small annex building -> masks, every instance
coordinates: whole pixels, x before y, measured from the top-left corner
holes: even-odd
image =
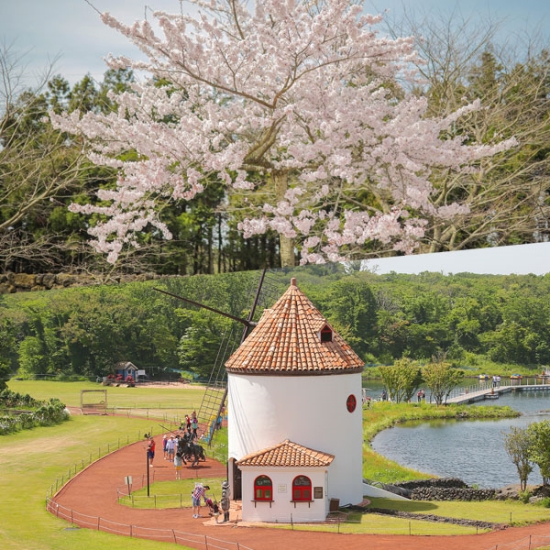
[[[233,498],[242,499],[242,521],[291,522],[324,521],[334,500],[343,505],[361,503],[363,496],[362,471],[362,438],[361,375],[364,363],[332,327],[292,279],[290,286],[273,307],[264,311],[256,327],[225,364],[228,374],[228,431],[229,477]]]
[[[237,463],[242,473],[242,486],[249,489],[253,487],[253,505],[247,505],[246,521],[268,522],[280,518],[288,518],[289,502],[293,521],[299,521],[305,517],[309,521],[324,521],[329,511],[329,501],[326,497],[327,489],[327,470],[334,459],[333,455],[319,452],[286,440],[278,445],[244,457]]]
[[[132,376],[133,379],[136,380],[138,369],[139,368],[129,361],[122,361],[115,364],[114,369],[116,375],[120,375],[124,381],[128,376]]]

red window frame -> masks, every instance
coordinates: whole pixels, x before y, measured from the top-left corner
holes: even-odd
[[[357,405],[357,401],[356,397],[352,394],[350,394],[347,399],[346,401],[346,405],[347,409],[352,414],[355,410]]]
[[[264,475],[259,475],[254,481],[254,501],[273,501],[273,488],[272,481],[269,477]]]
[[[292,501],[312,501],[312,483],[309,477],[301,475],[294,478],[292,485]]]

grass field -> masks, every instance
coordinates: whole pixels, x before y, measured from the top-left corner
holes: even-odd
[[[112,550],[154,550],[169,544],[122,537],[85,529],[72,530],[66,522],[55,518],[45,510],[46,497],[57,478],[66,477],[73,466],[89,460],[90,454],[97,458],[100,448],[103,455],[108,448],[113,449],[129,440],[134,441],[151,431],[156,434],[160,433],[163,419],[153,416],[152,411],[160,405],[163,414],[173,415],[198,409],[203,392],[197,389],[145,388],[108,388],[109,406],[151,407],[150,418],[139,419],[120,416],[72,416],[69,421],[57,426],[38,428],[0,437],[0,548],[14,550],[93,550],[103,547]],[[57,397],[68,406],[80,406],[80,390],[102,388],[96,384],[77,382],[55,382],[11,381],[8,389],[40,399]],[[178,408],[167,408],[170,404]]]
[[[128,418],[124,416],[73,416],[70,421],[58,426],[41,428],[0,437],[0,549],[16,550],[95,550],[100,547],[115,550],[149,550],[161,548],[170,544],[132,539],[84,529],[70,529],[70,525],[46,512],[45,507],[46,496],[57,479],[67,475],[71,468],[108,447],[112,449],[127,441],[141,439],[146,432],[162,433],[163,415],[173,416],[199,408],[203,392],[199,389],[163,388],[110,388],[108,392],[109,407],[131,406],[136,409],[150,409],[150,418]],[[548,509],[514,503],[431,503],[406,503],[413,507],[431,507],[430,513],[472,519],[482,517],[490,521],[530,522],[548,518]],[[331,525],[325,528],[333,532],[337,528],[342,532],[400,534],[453,534],[473,532],[471,528],[378,516],[367,514],[337,526]],[[8,388],[23,394],[28,393],[36,399],[58,398],[70,406],[80,406],[80,390],[102,388],[96,384],[76,382],[11,381]],[[380,507],[404,506],[391,501],[376,504]],[[159,493],[167,493],[167,488],[160,484],[151,488]],[[380,468],[387,468],[382,457]],[[319,530],[317,526],[304,528]]]

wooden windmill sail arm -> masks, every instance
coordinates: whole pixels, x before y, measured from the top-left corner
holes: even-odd
[[[254,316],[260,296],[260,295],[267,270],[267,268],[264,268],[261,275],[257,288],[253,303],[246,321],[241,340],[241,345],[248,335],[250,331],[251,327],[257,325],[252,320]]]
[[[242,319],[227,313],[189,299],[174,294],[163,290],[158,288],[152,288],[157,291],[176,298],[196,306],[213,312],[229,318],[240,323],[245,325],[247,328],[255,325],[255,323],[248,319]]]

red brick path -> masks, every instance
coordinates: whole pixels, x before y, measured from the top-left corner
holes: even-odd
[[[96,462],[73,478],[53,499],[63,508],[77,512],[74,517],[89,517],[93,529],[98,517],[108,521],[127,526],[132,525],[132,536],[140,536],[138,527],[151,529],[146,537],[165,541],[165,537],[155,537],[155,530],[169,530],[211,537],[244,545],[254,550],[333,550],[339,548],[350,550],[362,550],[369,548],[380,550],[488,550],[493,549],[524,550],[550,546],[550,523],[508,529],[485,534],[466,536],[446,536],[355,535],[294,531],[245,526],[233,523],[217,524],[207,519],[193,519],[191,508],[161,510],[141,510],[119,505],[117,501],[117,488],[124,485],[125,476],[131,476],[136,480],[143,477],[146,462],[144,442],[138,442],[113,453]],[[183,472],[186,477],[213,477],[224,475],[225,469],[221,464],[209,459],[194,470],[184,466]],[[154,475],[163,477],[173,475],[173,465],[162,459],[162,450],[155,458]],[[219,500],[221,488],[212,487],[211,493]],[[204,549],[204,544],[186,542],[187,546]],[[157,449],[162,449],[161,439],[156,437]]]

